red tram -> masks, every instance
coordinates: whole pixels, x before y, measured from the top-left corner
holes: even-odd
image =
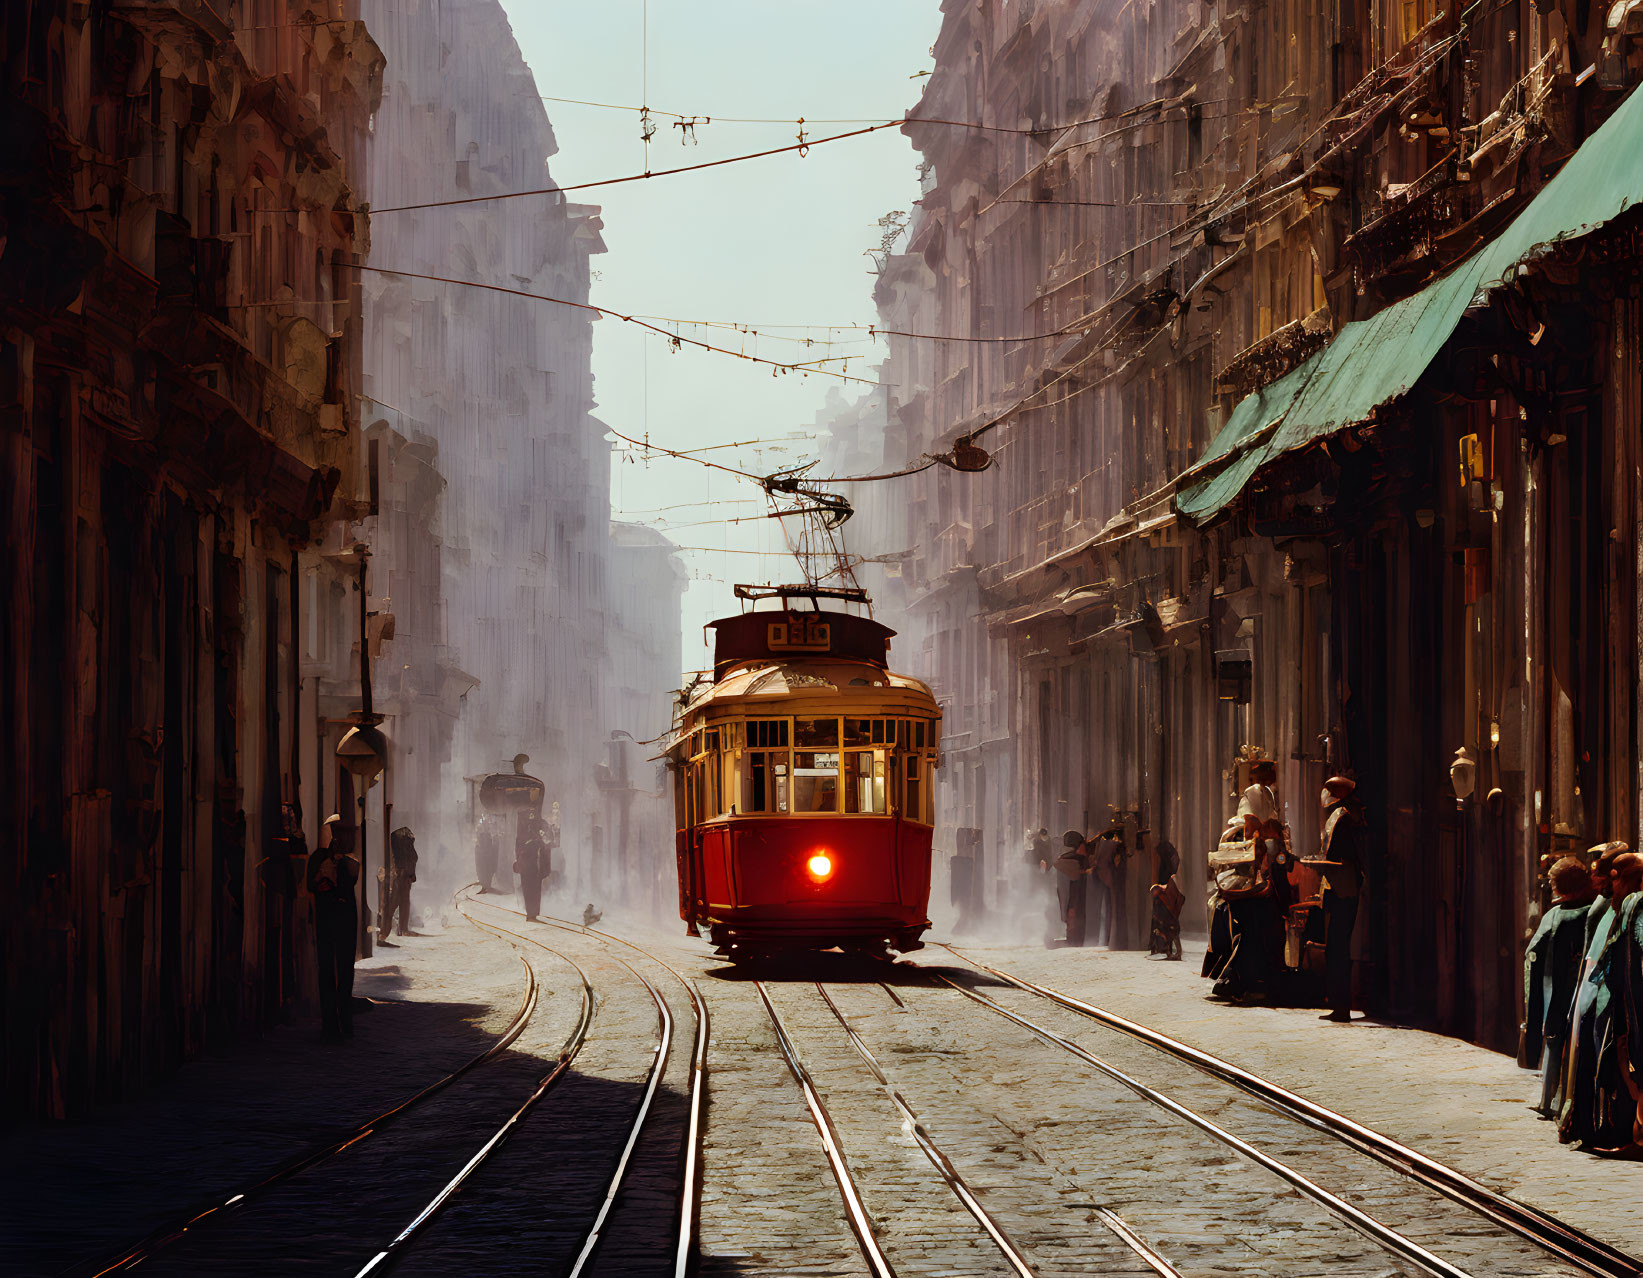
[[[667,753],[674,774],[681,918],[735,961],[785,950],[839,947],[869,953],[918,950],[929,919],[933,771],[938,763],[940,710],[925,684],[887,669],[890,629],[865,617],[820,609],[818,597],[864,600],[860,592],[774,587],[768,594],[736,588],[743,599],[780,598],[782,610],[752,611],[716,622],[713,678],[695,690],[680,713]],[[811,610],[788,608],[790,594],[811,600]]]

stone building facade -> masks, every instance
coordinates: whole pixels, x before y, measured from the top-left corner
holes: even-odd
[[[423,425],[436,448],[442,479],[437,590],[444,603],[440,643],[448,656],[414,678],[418,696],[439,698],[453,676],[467,683],[448,756],[396,754],[396,812],[414,802],[432,848],[456,858],[468,851],[462,777],[502,770],[521,751],[562,809],[568,851],[589,848],[601,799],[588,758],[608,736],[601,701],[609,555],[609,442],[592,412],[592,312],[530,296],[586,303],[592,257],[604,251],[597,208],[549,195],[404,210],[399,207],[547,187],[557,144],[539,92],[498,0],[364,0],[365,16],[388,57],[387,79],[371,139],[373,243],[367,282],[366,384],[391,423],[396,412]]]
[[[342,581],[320,550],[357,514],[361,321],[356,264],[368,245],[358,196],[364,135],[379,92],[382,55],[345,4],[317,23],[283,0],[127,2],[107,6],[48,2],[8,6],[1,18],[4,220],[0,252],[0,479],[5,517],[1,763],[13,801],[0,805],[0,939],[6,970],[0,1012],[0,1062],[6,1110],[63,1115],[120,1092],[198,1049],[215,1033],[279,1017],[297,995],[311,943],[287,833],[315,834],[329,785],[310,750],[305,633],[335,635],[324,664],[343,678],[354,658],[334,596]]]
[[[611,523],[611,555],[608,576],[610,626],[605,647],[606,679],[603,712],[608,728],[605,759],[598,765],[597,776],[603,804],[595,845],[604,852],[595,858],[589,889],[664,920],[671,915],[677,900],[671,781],[658,755],[660,739],[671,729],[676,691],[684,681],[680,616],[687,577],[674,544],[654,529],[620,521]]]
[[[1611,837],[1639,841],[1638,659],[1639,340],[1633,148],[1643,15],[1564,4],[1470,6],[1349,4],[948,0],[932,74],[904,129],[924,156],[924,190],[907,239],[877,280],[881,325],[891,336],[883,467],[977,443],[994,463],[976,474],[939,464],[908,481],[852,491],[859,510],[884,504],[898,531],[857,537],[906,666],[931,680],[947,711],[942,828],[947,851],[976,858],[987,907],[1018,916],[1036,887],[1020,855],[1025,830],[1102,827],[1115,812],[1181,848],[1191,927],[1202,927],[1204,857],[1234,799],[1244,745],[1270,754],[1297,847],[1316,846],[1320,782],[1350,769],[1371,812],[1375,891],[1360,941],[1358,978],[1370,1005],[1502,1047],[1515,1038],[1519,945],[1542,905],[1544,857]],[[1125,944],[1143,944],[1147,856],[1124,875]],[[1477,762],[1476,791],[1457,800],[1449,762],[1463,746]]]
[[[612,891],[630,854],[648,884],[646,852],[668,807],[648,777],[647,752],[633,744],[665,728],[651,721],[679,680],[678,634],[681,590],[669,552],[610,520],[611,441],[594,414],[592,260],[605,251],[598,208],[551,193],[487,200],[550,186],[557,143],[537,85],[498,0],[364,0],[364,12],[389,62],[371,138],[372,250],[366,278],[365,383],[385,428],[410,442],[392,452],[402,463],[426,449],[426,505],[378,526],[400,584],[385,583],[396,636],[383,650],[399,699],[393,711],[417,739],[394,729],[393,823],[412,823],[430,868],[467,866],[474,817],[463,780],[500,770],[522,752],[562,813],[561,869],[575,890]],[[421,613],[408,630],[405,607]]]

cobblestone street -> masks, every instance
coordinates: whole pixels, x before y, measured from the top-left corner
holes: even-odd
[[[1565,1150],[1527,1108],[1535,1077],[1501,1056],[1426,1033],[1366,1022],[1326,1026],[1308,1009],[1234,1008],[1208,1002],[1192,961],[1164,965],[1135,954],[953,943],[890,965],[833,954],[734,969],[688,939],[617,923],[611,936],[521,919],[506,898],[479,898],[448,914],[449,928],[361,966],[357,991],[373,1001],[351,1047],[325,1046],[300,1025],[188,1066],[168,1087],[70,1126],[29,1128],[7,1139],[3,1267],[8,1274],[94,1274],[144,1236],[259,1183],[299,1153],[333,1141],[484,1051],[524,1008],[530,1015],[508,1046],[360,1140],[151,1248],[144,1272],[357,1274],[424,1210],[429,1218],[391,1256],[406,1274],[568,1272],[654,1274],[673,1272],[689,1121],[694,1009],[681,978],[696,982],[711,1014],[698,1238],[704,1275],[871,1273],[806,1099],[781,1053],[762,984],[833,1131],[874,1245],[902,1276],[1018,1273],[990,1226],[1033,1274],[1571,1274],[1582,1270],[1159,1050],[984,973],[970,959],[1134,1019],[1276,1082],[1630,1253],[1643,1252],[1643,1226],[1610,1206],[1643,1190],[1643,1171]],[[1181,1104],[1318,1186],[1305,1192],[1095,1068],[1058,1039]],[[542,1092],[449,1200],[428,1211],[436,1195],[539,1088]],[[1352,1207],[1369,1214],[1415,1249],[1399,1256],[1342,1217]],[[668,1047],[641,1130],[633,1134],[665,1026],[647,980],[669,1007]],[[974,1197],[969,1211],[932,1161],[937,1156]],[[582,972],[594,991],[592,1023],[581,1027]],[[622,1170],[596,1247],[589,1231]],[[533,1011],[523,957],[538,982]]]

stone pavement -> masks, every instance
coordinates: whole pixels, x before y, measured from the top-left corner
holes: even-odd
[[[81,1123],[27,1128],[0,1142],[0,1273],[73,1273],[184,1210],[224,1193],[413,1092],[481,1050],[519,1006],[524,952],[544,985],[538,1016],[509,1050],[393,1125],[144,1263],[145,1273],[349,1273],[404,1224],[550,1069],[580,1010],[579,962],[598,993],[594,1023],[576,1064],[402,1258],[413,1274],[565,1272],[604,1194],[642,1094],[660,1027],[656,1005],[633,969],[655,981],[675,1020],[656,1103],[590,1276],[670,1272],[694,1022],[678,980],[618,945],[502,913],[487,900],[474,917],[525,934],[566,957],[476,928],[452,912],[446,934],[415,939],[362,967],[357,989],[377,1000],[348,1047],[321,1045],[311,1025],[283,1029],[196,1063],[133,1104],[110,1107]],[[1005,1259],[932,1168],[816,989],[819,979],[923,1125],[1042,1278],[1150,1272],[1102,1221],[1110,1210],[1192,1278],[1334,1275],[1368,1278],[1416,1272],[1269,1173],[939,980],[944,971],[1193,1108],[1479,1278],[1565,1278],[1571,1271],[1457,1206],[1147,1046],[995,980],[936,945],[893,966],[831,953],[766,965],[760,974],[827,1105],[879,1241],[904,1278],[1009,1274]],[[1643,1224],[1630,1206],[1643,1188],[1643,1168],[1570,1152],[1527,1108],[1536,1077],[1495,1053],[1419,1031],[1377,1024],[1325,1025],[1308,1009],[1233,1008],[1206,1000],[1194,955],[1170,965],[1137,954],[957,943],[957,951],[1130,1017],[1266,1076],[1630,1251],[1643,1255]],[[751,974],[726,966],[701,942],[630,921],[605,922],[696,980],[712,1012],[700,1230],[703,1276],[866,1273],[814,1126],[781,1056]]]
[[[356,1038],[346,1046],[321,1043],[314,1022],[298,1021],[200,1058],[130,1103],[107,1106],[76,1122],[27,1126],[0,1139],[0,1271],[8,1275],[54,1274],[101,1259],[156,1226],[256,1178],[294,1154],[338,1135],[440,1077],[483,1049],[516,1013],[524,990],[524,971],[512,946],[484,936],[453,915],[446,935],[403,938],[398,950],[382,950],[358,969],[355,995],[376,1000],[367,1013],[356,1016]],[[352,1191],[360,1213],[371,1212],[370,1191]]]
[[[1421,1030],[1358,1019],[1348,1026],[1320,1022],[1316,1009],[1229,1006],[1206,998],[1209,983],[1198,975],[1203,947],[1188,946],[1185,961],[1167,964],[1133,952],[983,945],[954,941],[960,952],[1139,1022],[1250,1070],[1449,1165],[1488,1186],[1547,1212],[1635,1255],[1643,1255],[1643,1164],[1595,1158],[1558,1144],[1553,1126],[1528,1109],[1538,1090],[1538,1075],[1497,1052]],[[1000,999],[1118,1062],[1124,1039],[1069,1013],[1057,1016],[1046,1001],[1025,996],[1008,999]],[[946,951],[934,947],[914,957],[924,967],[950,962]]]

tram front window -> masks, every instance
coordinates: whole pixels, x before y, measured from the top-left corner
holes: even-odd
[[[840,758],[838,752],[795,751],[793,773],[793,812],[836,812],[838,808],[838,787]],[[836,741],[836,721],[833,722]]]
[[[844,781],[845,811],[849,813],[880,814],[887,812],[886,791],[886,754],[882,751],[850,751],[845,754]]]
[[[741,779],[741,813],[784,812],[788,811],[788,752],[784,750],[752,750],[747,753]]]
[[[839,744],[840,723],[835,717],[823,719],[795,719],[794,724],[794,745],[801,747],[808,747],[814,749],[836,749]]]

